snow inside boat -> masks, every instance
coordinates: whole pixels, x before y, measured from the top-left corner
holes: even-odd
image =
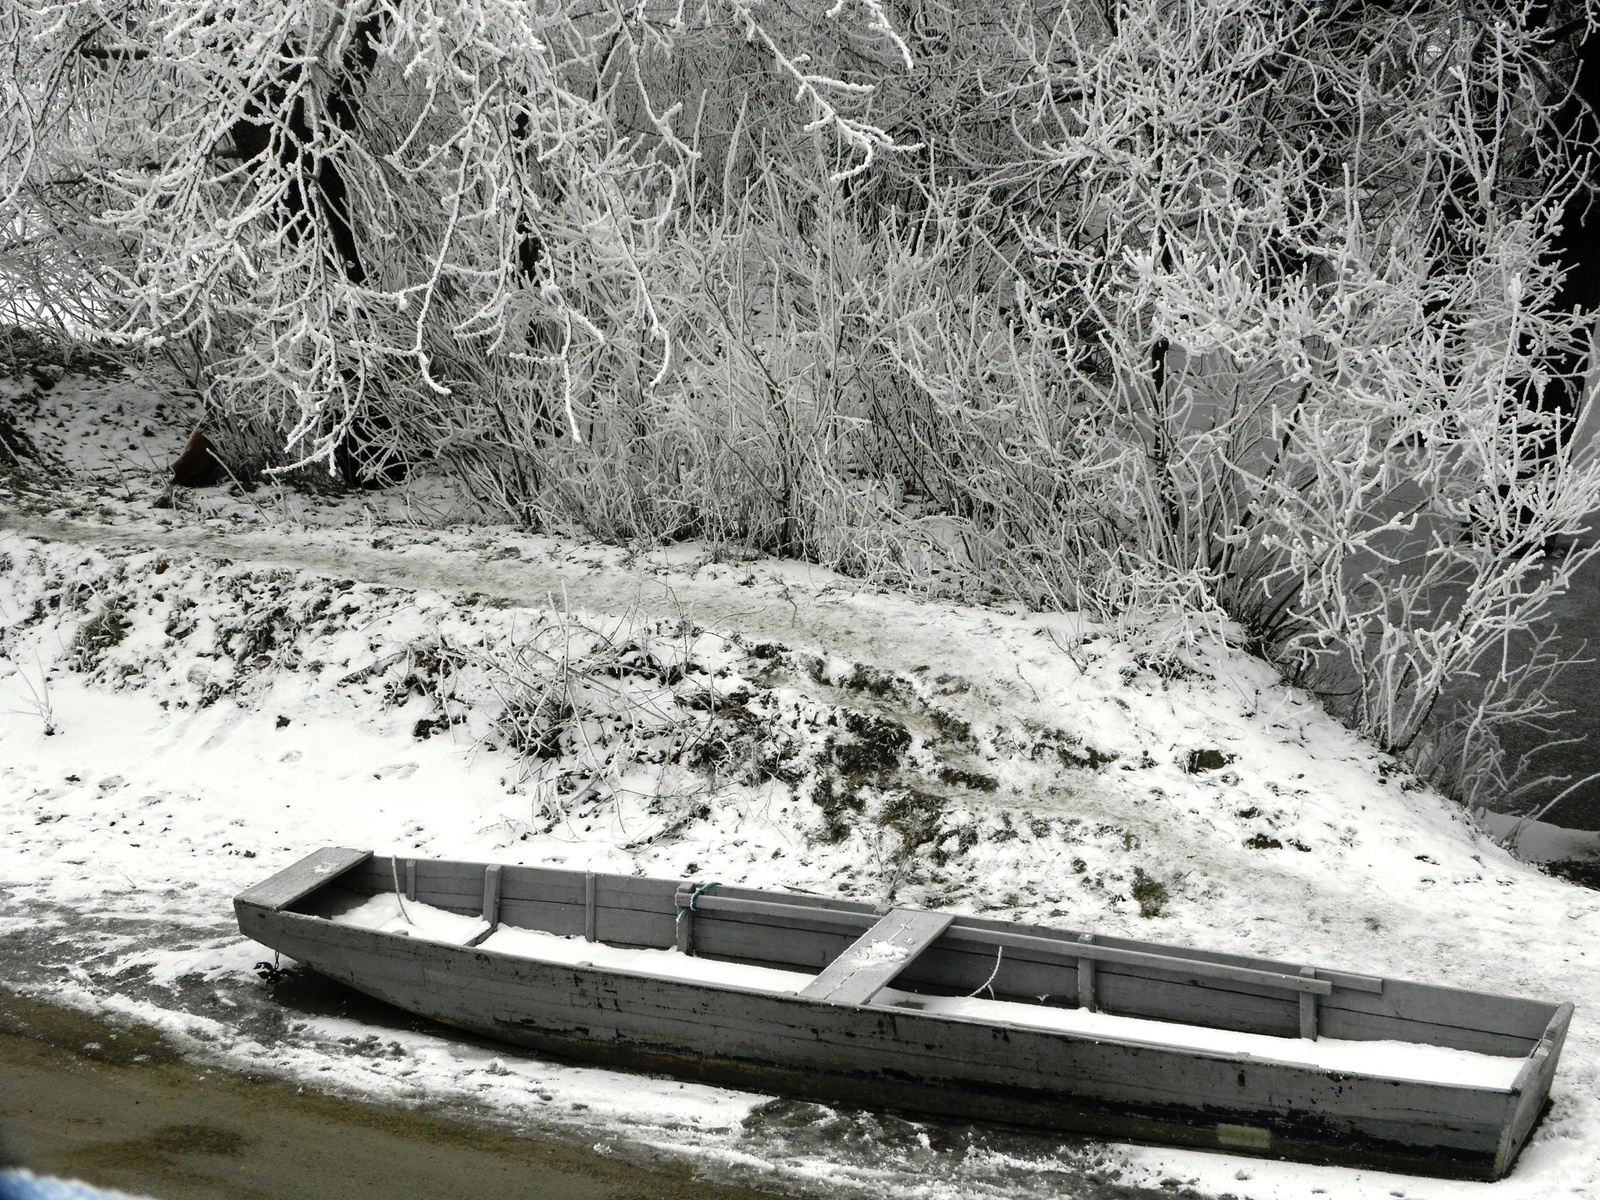
[[[1573,1007],[1326,969],[978,918],[721,885],[503,865],[379,857],[365,851],[325,847],[240,894],[234,902],[241,932],[322,974],[411,1012],[550,1054],[828,1102],[1015,1123],[1081,1134],[1454,1177],[1492,1179],[1506,1175],[1544,1108]]]

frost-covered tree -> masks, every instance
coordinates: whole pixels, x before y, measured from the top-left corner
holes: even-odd
[[[341,461],[354,479],[446,451],[468,463],[487,445],[517,452],[578,434],[578,408],[597,392],[657,376],[670,357],[665,320],[647,283],[679,201],[684,163],[696,156],[676,131],[684,106],[670,97],[658,111],[643,75],[687,26],[733,28],[803,95],[802,119],[831,132],[864,168],[884,136],[832,108],[829,94],[849,87],[805,71],[742,0],[698,12],[636,4],[529,4],[514,0],[177,0],[22,0],[8,7],[4,188],[15,299],[111,341],[172,348],[187,360],[215,403],[233,412],[260,410],[284,431],[284,450],[294,462]],[[870,1],[861,8],[869,33],[884,20]]]

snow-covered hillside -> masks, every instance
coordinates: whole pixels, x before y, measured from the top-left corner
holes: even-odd
[[[1498,1196],[1580,1196],[1600,1191],[1600,897],[1513,860],[1454,806],[1349,734],[1262,664],[1222,644],[1179,668],[1082,620],[912,600],[793,563],[715,561],[690,547],[640,554],[449,523],[449,501],[420,485],[382,499],[198,492],[159,509],[161,455],[119,451],[156,428],[157,392],[128,379],[67,380],[25,407],[35,442],[78,474],[0,502],[0,967],[17,986],[166,1028],[187,1052],[339,1089],[548,1129],[635,1155],[691,1155],[715,1173],[806,1189],[907,1196],[1081,1195],[1106,1182],[1250,1197],[1477,1196],[1490,1187],[1142,1147],[1077,1145],[1043,1135],[921,1124],[540,1061],[410,1024],[375,1028],[321,1010],[232,926],[231,895],[319,845],[335,843],[396,852],[708,878],[950,908],[1578,1003],[1548,1118]],[[104,443],[98,458],[73,453],[90,431]]]

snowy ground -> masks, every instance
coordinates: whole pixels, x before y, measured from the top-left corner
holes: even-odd
[[[792,564],[703,561],[691,549],[640,555],[459,525],[445,495],[422,485],[382,499],[207,491],[155,510],[159,465],[181,441],[180,410],[134,379],[68,379],[51,390],[0,394],[26,416],[38,450],[77,465],[52,484],[0,492],[0,898],[0,970],[31,991],[164,1027],[187,1052],[334,1088],[544,1129],[636,1156],[689,1155],[713,1173],[815,1192],[926,1196],[1087,1196],[1108,1183],[1249,1197],[1600,1196],[1600,897],[1515,861],[1470,821],[1250,660],[1222,646],[1178,673],[1078,620],[920,602]],[[232,927],[230,896],[310,849],[330,842],[417,854],[683,875],[938,906],[1579,1003],[1549,1114],[1510,1181],[1483,1186],[1151,1148],[1084,1145],[1032,1134],[904,1121],[530,1059],[402,1021],[376,1026],[329,1014],[307,982],[255,970],[263,954]]]

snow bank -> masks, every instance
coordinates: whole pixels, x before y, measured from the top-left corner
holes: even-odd
[[[150,1200],[150,1198],[93,1186],[78,1180],[70,1180],[36,1175],[29,1171],[0,1169],[0,1200]]]
[[[1482,812],[1477,818],[1486,831],[1506,845],[1514,848],[1519,857],[1528,862],[1543,863],[1566,860],[1600,860],[1600,832],[1571,829],[1532,819],[1491,812]]]
[[[498,1054],[424,1033],[368,1027],[298,1007],[232,925],[231,895],[317,846],[718,880],[941,908],[1579,1003],[1548,1116],[1499,1198],[1600,1195],[1600,1038],[1587,1015],[1600,995],[1600,898],[1513,860],[1462,813],[1346,732],[1262,665],[1218,647],[1184,679],[1145,671],[1135,651],[1075,619],[916,603],[793,566],[645,560],[498,531],[276,530],[241,535],[238,522],[160,530],[123,510],[106,550],[0,533],[0,960],[14,985],[159,1024],[188,1051],[314,1083],[682,1155],[731,1171],[777,1171],[786,1184],[844,1195],[1031,1198],[1089,1189],[1084,1180],[1179,1184],[1256,1200],[1480,1195],[1483,1187],[1150,1148],[1080,1146],[1008,1131],[925,1130],[881,1115],[765,1105],[763,1098]],[[545,690],[573,713],[539,757]],[[558,679],[540,665],[569,646],[582,671]],[[469,592],[491,583],[527,600],[505,606]],[[520,692],[490,660],[524,671]]]

